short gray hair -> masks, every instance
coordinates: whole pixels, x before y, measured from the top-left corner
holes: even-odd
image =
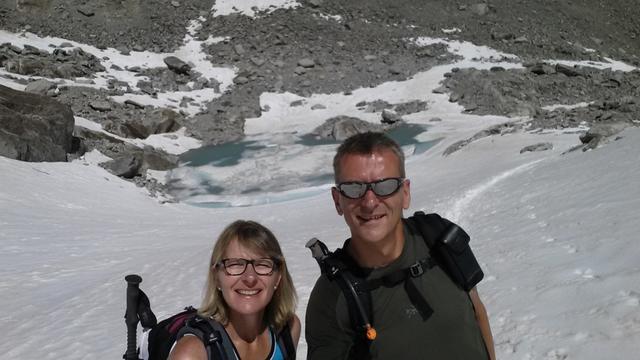
[[[399,170],[401,177],[405,177],[405,158],[404,153],[398,143],[383,133],[379,132],[365,132],[350,136],[338,148],[333,160],[334,180],[338,184],[340,176],[340,162],[345,155],[353,154],[366,155],[371,154],[377,151],[386,150],[392,151],[398,158],[400,166]]]

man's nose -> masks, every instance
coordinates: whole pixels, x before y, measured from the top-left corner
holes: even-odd
[[[373,192],[373,190],[369,187],[366,191],[362,199],[362,202],[363,206],[368,207],[375,207],[379,203],[379,199],[377,195]]]

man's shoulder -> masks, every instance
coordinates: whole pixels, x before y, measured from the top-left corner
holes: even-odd
[[[321,296],[323,297],[330,296],[335,293],[337,294],[339,291],[339,287],[337,283],[328,278],[328,276],[322,273],[317,279],[311,293],[311,296]]]
[[[340,298],[341,291],[339,286],[335,281],[331,281],[326,275],[321,275],[317,280],[310,294],[306,309],[307,330],[312,332],[324,328],[323,324],[331,319],[335,322],[338,299]],[[313,327],[315,330],[311,331]]]

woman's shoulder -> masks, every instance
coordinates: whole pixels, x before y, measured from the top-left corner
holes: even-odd
[[[297,315],[293,313],[293,315],[289,321],[288,324],[294,343],[295,346],[298,347],[297,346],[301,331],[301,322]]]
[[[207,352],[203,342],[199,338],[195,336],[191,336],[187,335],[178,340],[173,348],[170,353],[169,360],[208,360]]]

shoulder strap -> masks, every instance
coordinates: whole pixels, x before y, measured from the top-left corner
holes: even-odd
[[[437,239],[441,237],[446,228],[451,222],[443,218],[438,214],[434,213],[426,214],[421,211],[416,211],[414,215],[406,219],[407,223],[414,229],[418,231],[422,236],[429,249],[431,250],[436,248],[438,243]]]
[[[176,341],[188,334],[196,336],[202,341],[205,346],[209,360],[231,360],[236,358],[233,344],[226,331],[220,323],[212,319],[197,315],[187,321],[185,326],[179,332]]]
[[[351,324],[355,331],[354,343],[350,351],[349,359],[361,359],[365,360],[370,358],[369,349],[370,343],[376,338],[376,332],[372,325],[371,295],[368,287],[363,278],[356,276],[353,272],[354,267],[352,263],[347,264],[348,257],[345,253],[343,249],[338,249],[334,252],[329,251],[325,244],[313,237],[306,245],[311,251],[313,256],[319,264],[322,273],[331,281],[335,281],[340,288],[346,301]]]
[[[418,230],[438,263],[454,282],[464,290],[469,291],[482,280],[484,275],[469,245],[470,237],[462,228],[437,214],[429,214],[419,211],[411,217],[407,219],[408,224]]]
[[[291,329],[288,322],[285,325],[276,336],[277,344],[283,352],[284,359],[287,360],[296,359],[296,350],[293,341],[291,333]]]

